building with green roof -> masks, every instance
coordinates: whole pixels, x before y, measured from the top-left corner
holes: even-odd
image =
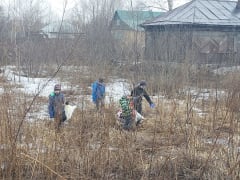
[[[120,10],[115,11],[115,12],[110,24],[110,29],[113,36],[115,40],[119,41],[121,45],[131,49],[132,45],[134,44],[140,47],[141,48],[145,47],[144,46],[145,35],[144,28],[139,25],[143,23],[153,19],[163,14],[163,12],[143,11],[136,11]]]
[[[145,29],[140,26],[139,25],[147,21],[148,20],[152,20],[162,14],[161,12],[145,11],[133,11],[121,10],[117,10],[114,15],[110,25],[112,31],[113,30],[128,30],[141,31],[145,31],[143,30]]]
[[[164,61],[191,62],[196,62],[200,64],[217,64],[219,65],[240,64],[240,0],[193,0],[168,12],[163,15],[152,20],[144,23],[141,26],[145,28],[146,35],[145,48],[146,58],[154,60]]]

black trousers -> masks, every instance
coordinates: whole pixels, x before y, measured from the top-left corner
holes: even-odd
[[[128,130],[130,130],[132,127],[132,116],[130,115],[128,116],[124,116],[124,119],[125,121],[123,125],[123,129]]]
[[[142,103],[140,102],[135,104],[134,105],[134,109],[140,114],[142,114]]]

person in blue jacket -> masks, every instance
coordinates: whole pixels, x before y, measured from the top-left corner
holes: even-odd
[[[100,111],[101,112],[104,107],[105,91],[105,86],[103,78],[99,78],[99,80],[95,81],[92,85],[92,100],[93,102],[96,106],[97,111]]]
[[[50,118],[54,118],[55,126],[58,130],[61,125],[66,119],[66,117],[64,109],[64,95],[61,91],[61,86],[60,84],[56,84],[54,87],[54,92],[52,92],[49,96],[49,102],[48,109]]]

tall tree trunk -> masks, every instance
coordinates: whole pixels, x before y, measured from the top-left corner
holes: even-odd
[[[237,3],[236,8],[239,9],[240,9],[240,0],[238,0]]]
[[[169,11],[171,11],[173,7],[173,0],[168,0],[168,7]]]

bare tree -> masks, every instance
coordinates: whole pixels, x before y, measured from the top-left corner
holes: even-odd
[[[33,72],[38,73],[41,69],[39,65],[42,63],[43,56],[47,53],[43,53],[42,55],[38,55],[38,49],[42,49],[39,46],[41,42],[36,43],[33,40],[38,37],[38,33],[44,25],[44,19],[47,15],[48,11],[47,10],[47,5],[46,0],[28,0],[24,1],[18,0],[14,0],[9,5],[9,15],[11,24],[11,28],[9,28],[11,51],[14,54],[13,59],[15,61],[20,72],[21,68],[23,68],[29,76]]]
[[[149,2],[142,1],[138,1],[134,8],[141,10],[152,10],[152,9],[156,10],[167,11],[167,9],[166,5],[162,2],[158,3],[160,2],[155,2],[156,1],[163,1],[161,0],[153,0],[155,1],[153,2],[147,1]]]
[[[168,7],[169,11],[172,10],[173,6],[173,0],[167,0],[168,4]]]
[[[83,58],[93,61],[99,60],[97,61],[99,62],[110,58],[113,50],[113,48],[110,31],[109,30],[109,24],[111,20],[116,9],[121,6],[121,2],[116,0],[89,0],[87,1],[79,0],[76,5],[72,16],[76,18],[74,21],[77,22],[82,22],[77,24],[81,31],[85,33],[84,43],[81,44],[81,51],[86,50]]]
[[[6,44],[7,34],[8,30],[7,32],[8,27],[7,18],[4,13],[4,10],[2,6],[0,6],[0,63],[2,64],[6,62],[7,58],[7,49]]]
[[[173,9],[173,1],[175,0],[147,0],[149,1],[143,0],[139,0],[138,2],[137,0],[136,8],[139,9],[155,10],[168,11]],[[174,1],[177,2],[176,0]]]
[[[4,29],[6,21],[4,14],[4,11],[2,6],[0,6],[0,41],[1,41],[3,37],[4,39]]]
[[[79,14],[83,17],[85,21],[83,22],[88,22],[92,20],[96,17],[101,15],[102,16],[106,17],[109,19],[111,19],[114,12],[117,8],[122,7],[123,2],[116,0],[97,0],[99,1],[93,0],[77,0],[76,3],[75,8],[73,13],[77,13],[79,15]],[[81,16],[77,16],[79,17]]]

